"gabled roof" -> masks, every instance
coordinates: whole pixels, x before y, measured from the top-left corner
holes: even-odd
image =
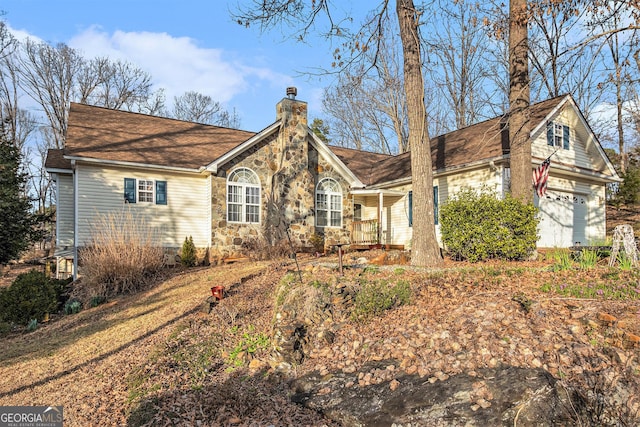
[[[500,116],[432,138],[430,142],[431,148],[433,170],[437,172],[464,166],[473,163],[493,160],[501,157],[509,152],[508,137],[508,130],[504,125],[507,117]],[[341,159],[367,185],[376,185],[411,178],[411,156],[410,152],[392,156],[347,149],[338,147],[330,147]],[[530,109],[530,119],[533,126],[541,122],[564,100],[569,96],[564,95],[532,105]]]
[[[71,103],[65,150],[50,150],[46,165],[49,171],[69,170],[71,166],[70,160],[98,161],[107,163],[145,165],[201,171],[206,168],[214,171],[219,163],[242,152],[279,128],[280,123],[276,122],[257,133],[109,109],[105,108]],[[509,151],[506,116],[499,116],[431,139],[432,166],[436,173],[503,158]],[[342,169],[346,166],[355,186],[373,186],[411,179],[411,154],[387,155],[322,144],[329,156],[336,156],[334,161]],[[532,129],[538,127],[551,114],[572,98],[566,95],[531,105],[530,113]]]
[[[64,155],[68,159],[91,159],[117,163],[122,162],[138,164],[190,169],[200,169],[255,134],[256,133],[128,112],[80,104],[71,103]]]
[[[64,158],[63,154],[63,150],[59,149],[49,149],[47,155],[45,163],[45,168],[50,171],[55,172],[66,171],[71,172],[72,166],[70,161]]]

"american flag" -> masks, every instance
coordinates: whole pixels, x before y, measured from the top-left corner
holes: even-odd
[[[538,168],[533,171],[533,186],[536,192],[539,197],[543,197],[545,195],[547,187],[547,183],[550,165],[550,158],[548,158],[542,162]]]

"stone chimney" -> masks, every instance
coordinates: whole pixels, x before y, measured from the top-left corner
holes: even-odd
[[[308,123],[307,116],[307,102],[296,100],[297,92],[297,87],[287,87],[286,92],[287,97],[282,99],[276,106],[276,120],[283,120],[283,125],[287,127],[296,127],[299,123],[306,128]]]

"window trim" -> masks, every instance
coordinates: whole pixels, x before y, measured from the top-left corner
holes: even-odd
[[[155,184],[153,180],[145,179],[137,179],[137,199],[138,203],[153,203],[155,200]]]
[[[338,181],[332,178],[328,177],[320,180],[316,186],[314,199],[315,215],[315,219],[316,227],[329,228],[341,228],[343,224],[343,196],[342,187]],[[327,191],[323,188],[324,184],[329,182],[332,182],[339,191]],[[320,217],[319,212],[321,211],[326,212],[326,225],[321,225],[319,222]],[[326,203],[326,208],[319,208],[319,196],[323,195],[326,196],[325,205]],[[332,213],[339,213],[339,225],[332,225],[333,221],[333,217]],[[339,202],[338,208],[333,208],[335,200]]]
[[[565,150],[570,150],[570,126],[557,122],[549,121],[547,124],[547,145],[550,146],[564,149]]]
[[[168,199],[167,180],[157,180],[145,178],[132,178],[124,177],[124,202],[129,204],[144,203],[142,204],[168,205]],[[148,183],[150,189],[142,190],[140,187],[141,183]],[[147,194],[149,200],[142,201],[140,198],[141,193]]]
[[[226,216],[227,222],[235,224],[260,224],[262,211],[261,206],[262,202],[261,197],[261,184],[259,176],[252,169],[245,167],[240,167],[233,170],[227,177],[226,192]],[[246,173],[256,181],[254,182],[243,182],[231,181],[234,177],[239,176],[240,172]],[[230,206],[240,206],[239,212],[233,212],[239,214],[240,221],[231,219],[231,211]],[[241,201],[231,203],[230,198],[231,193],[230,190],[233,187],[237,187],[239,193],[235,194]],[[249,207],[256,208],[257,212],[250,213],[247,209]],[[252,221],[248,220],[249,214],[253,217],[257,216],[256,220]],[[249,190],[257,190],[257,194],[249,194]],[[254,198],[258,201],[253,203],[248,201],[250,198]]]

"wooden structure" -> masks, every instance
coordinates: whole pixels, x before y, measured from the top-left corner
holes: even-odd
[[[370,219],[372,220],[354,221],[351,224],[351,230],[350,234],[351,238],[351,242],[350,249],[368,249],[380,243],[378,220],[376,219]]]
[[[610,256],[609,265],[614,266],[618,258],[621,248],[624,252],[626,259],[631,260],[633,266],[638,267],[638,251],[634,233],[632,226],[628,224],[623,224],[615,227],[613,238],[612,251]]]

